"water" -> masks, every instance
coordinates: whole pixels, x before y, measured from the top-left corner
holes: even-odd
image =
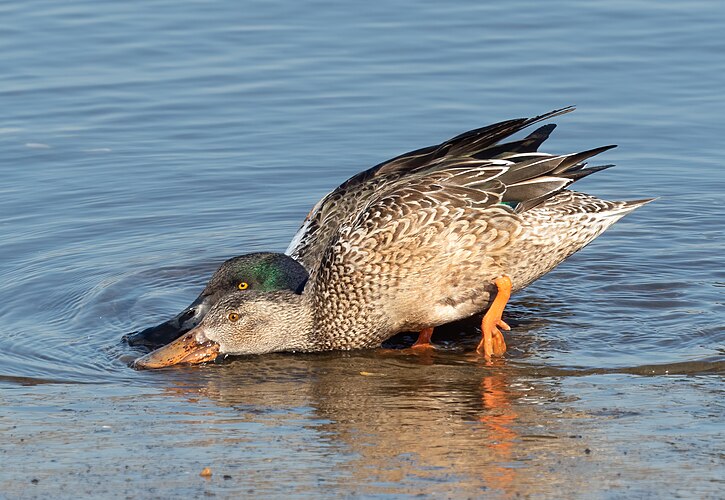
[[[9,498],[29,497],[217,495],[396,497],[423,494],[458,497],[720,497],[723,489],[725,335],[724,192],[722,137],[725,112],[725,8],[718,2],[510,2],[501,3],[375,2],[346,7],[328,2],[72,2],[12,2],[0,5],[0,173],[0,401],[0,491]],[[532,115],[570,104],[578,111],[563,118],[545,150],[563,153],[618,142],[600,161],[619,166],[578,183],[580,189],[617,200],[657,196],[661,199],[627,217],[586,249],[516,297],[508,310],[510,352],[491,366],[471,355],[477,337],[470,325],[439,333],[440,350],[425,357],[392,350],[242,358],[208,366],[136,373],[126,364],[140,354],[120,342],[120,336],[166,319],[190,302],[221,260],[246,251],[283,250],[305,214],[321,196],[355,172],[388,158],[497,120]],[[403,336],[387,347],[398,348],[413,340]],[[198,475],[207,465],[215,473],[209,480]]]

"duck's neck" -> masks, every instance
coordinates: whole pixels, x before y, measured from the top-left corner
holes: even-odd
[[[306,299],[301,295],[286,291],[267,292],[266,296],[271,298],[269,321],[262,322],[258,327],[257,332],[262,342],[262,349],[267,352],[276,351],[305,351],[314,350],[314,317],[313,310]]]
[[[306,291],[300,295],[287,291],[265,293],[265,297],[270,299],[270,320],[259,324],[257,330],[258,339],[266,352],[277,351],[315,351],[372,347],[379,345],[389,334],[390,329],[385,325],[384,316],[371,314],[370,311],[346,307],[334,297],[324,301],[316,299]]]

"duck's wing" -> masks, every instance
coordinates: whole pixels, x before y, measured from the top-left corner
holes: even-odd
[[[346,181],[320,200],[313,208],[293,238],[286,252],[310,270],[317,267],[321,255],[342,221],[358,213],[371,197],[403,177],[414,174],[440,164],[470,158],[479,160],[514,157],[520,156],[519,161],[533,160],[525,155],[533,155],[556,127],[552,124],[541,127],[523,139],[502,144],[500,142],[515,133],[533,124],[573,111],[573,107],[567,107],[534,117],[508,120],[466,132],[442,143],[406,153],[357,174]]]
[[[535,152],[538,148],[549,136],[556,126],[552,124],[541,127],[522,140],[499,144],[504,139],[536,123],[574,111],[574,107],[566,107],[530,118],[520,118],[508,120],[468,131],[458,135],[440,144],[409,152],[379,164],[367,170],[362,174],[388,175],[394,172],[412,172],[437,160],[448,158],[474,157],[478,159],[490,159],[507,156],[514,154]]]

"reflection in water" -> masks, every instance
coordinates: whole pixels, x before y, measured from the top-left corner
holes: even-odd
[[[365,486],[364,493],[393,493],[414,485],[429,484],[427,491],[450,491],[450,479],[455,477],[457,493],[472,495],[491,489],[513,495],[524,487],[527,494],[546,491],[559,481],[556,470],[543,470],[535,460],[536,456],[552,455],[566,461],[580,452],[581,444],[558,431],[557,420],[538,412],[548,412],[540,404],[560,398],[553,384],[524,377],[501,360],[488,365],[474,357],[468,359],[445,352],[424,353],[423,357],[403,352],[396,355],[391,351],[368,351],[364,354],[295,356],[238,359],[229,363],[202,369],[204,384],[185,383],[167,389],[165,395],[198,405],[200,396],[237,411],[235,419],[283,427],[291,420],[299,419],[301,409],[318,439],[329,444],[336,453],[348,459],[339,468],[339,481]],[[532,455],[532,442],[540,442],[540,450]],[[545,429],[539,427],[543,421],[554,425]]]
[[[511,404],[509,387],[505,376],[484,376],[481,384],[482,400],[484,413],[479,420],[488,428],[490,437],[494,439],[488,447],[494,459],[492,465],[488,470],[491,476],[490,481],[496,484],[497,488],[509,491],[515,483],[516,477],[515,470],[511,465],[513,457],[512,453],[515,441],[519,438],[513,427],[517,418],[517,414]],[[508,467],[501,464],[508,463]]]
[[[284,467],[296,464],[288,479],[304,490],[310,486],[299,475],[322,474],[325,486],[336,491],[355,491],[361,495],[400,494],[423,490],[428,494],[476,497],[491,492],[506,498],[518,495],[572,496],[589,489],[591,480],[605,485],[612,475],[620,474],[621,450],[597,436],[603,421],[631,419],[639,414],[608,409],[594,413],[581,409],[571,391],[562,392],[559,385],[594,374],[591,370],[556,369],[505,360],[488,361],[443,349],[421,353],[390,349],[305,355],[276,355],[230,359],[220,364],[192,368],[163,370],[147,376],[170,383],[163,393],[167,402],[157,404],[193,412],[173,423],[183,435],[187,427],[197,433],[190,445],[245,456],[276,450],[287,450]],[[243,476],[241,487],[252,479],[265,492],[279,491],[280,485],[259,470],[258,462],[247,459],[222,465],[233,477]],[[649,454],[637,460],[630,449],[629,461],[631,480],[639,481],[647,477]],[[716,365],[696,363],[686,366],[650,367],[641,374],[696,370]],[[648,415],[643,412],[635,427],[622,437],[630,442],[637,437]],[[637,373],[637,367],[621,370],[625,373]],[[651,444],[637,445],[646,451]],[[200,417],[198,407],[207,408]],[[586,450],[596,449],[596,457]]]
[[[546,367],[508,360],[489,362],[444,349],[418,356],[405,351],[381,350],[313,355],[276,355],[242,358],[212,365],[147,372],[128,371],[136,377],[131,383],[108,385],[38,383],[28,392],[25,380],[1,380],[0,430],[5,438],[0,451],[14,457],[12,474],[0,472],[0,491],[51,495],[60,487],[72,492],[81,468],[84,484],[92,485],[96,494],[122,490],[128,496],[163,496],[162,491],[182,491],[194,497],[210,494],[226,497],[248,495],[278,497],[291,491],[309,497],[324,489],[328,497],[420,494],[439,497],[530,496],[565,498],[580,496],[582,491],[604,492],[619,484],[621,494],[666,490],[690,483],[706,493],[711,490],[722,439],[717,437],[723,413],[717,377],[697,373],[725,373],[725,367],[717,361],[650,367],[642,374],[663,374],[667,369],[689,374],[685,377],[635,376],[636,367],[623,370],[626,374],[596,375],[593,371]],[[211,467],[215,475],[208,481],[198,476],[203,467]],[[705,407],[693,403],[709,397],[714,403]]]

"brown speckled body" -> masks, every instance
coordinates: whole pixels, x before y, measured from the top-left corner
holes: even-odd
[[[407,196],[383,197],[356,220],[354,225],[342,227],[337,239],[323,256],[321,265],[305,291],[315,312],[316,338],[323,349],[347,349],[373,347],[400,331],[415,331],[461,319],[483,311],[488,307],[495,291],[493,280],[502,275],[511,276],[514,291],[519,290],[548,272],[572,254],[582,248],[622,216],[640,206],[644,202],[608,202],[582,193],[563,191],[539,207],[520,214],[505,205],[478,207],[467,198],[442,201],[429,194],[413,201]]]
[[[212,309],[199,328],[198,338],[220,343],[222,353],[247,354],[289,350],[310,351],[374,347],[400,331],[419,331],[483,312],[492,302],[497,277],[510,276],[514,292],[523,288],[593,240],[617,220],[649,201],[612,202],[566,189],[572,182],[607,167],[587,167],[585,161],[613,145],[573,154],[553,155],[536,151],[554,128],[545,125],[522,140],[498,145],[499,141],[533,122],[570,111],[565,109],[530,119],[511,120],[468,132],[439,145],[408,153],[355,176],[319,202],[287,250],[311,272],[301,296],[291,291],[236,293],[224,298]],[[231,322],[226,319],[231,312],[236,319]]]

